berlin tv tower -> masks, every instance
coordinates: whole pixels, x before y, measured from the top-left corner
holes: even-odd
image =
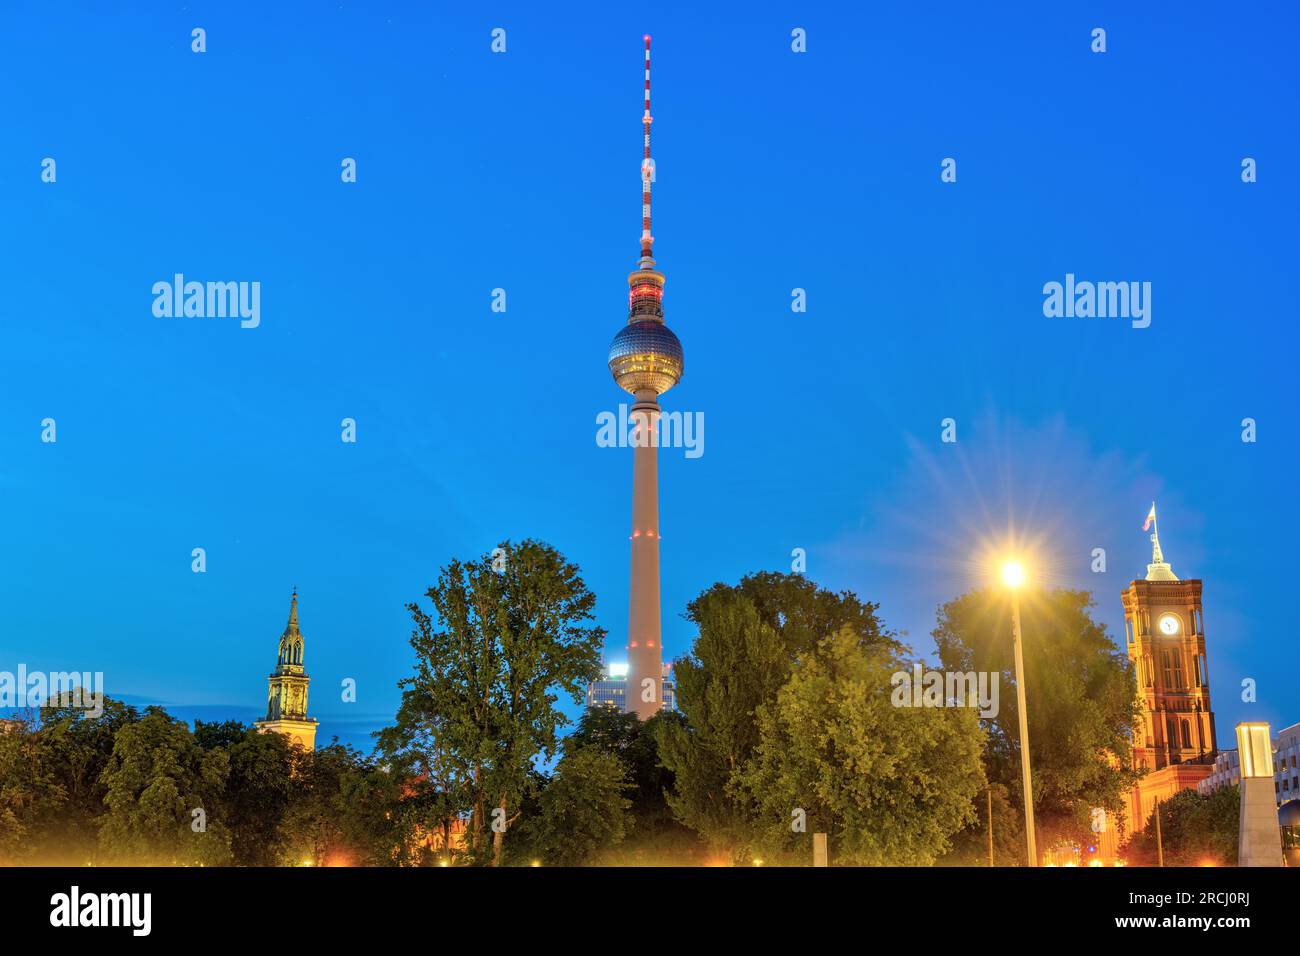
[[[656,179],[650,144],[650,35],[645,36],[644,158],[642,163],[643,213],[640,260],[629,276],[629,323],[614,337],[607,362],[617,384],[636,398],[630,414],[635,426],[631,551],[631,578],[628,641],[628,669],[624,707],[645,721],[662,707],[662,667],[657,474],[658,396],[678,383],[684,371],[683,350],[677,337],[664,323],[662,304],[665,276],[655,268],[651,227],[651,183]]]

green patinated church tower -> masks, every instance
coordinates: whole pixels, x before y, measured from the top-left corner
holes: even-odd
[[[309,750],[313,750],[318,721],[307,716],[308,690],[310,679],[304,669],[304,643],[298,622],[296,588],[293,593],[288,623],[279,641],[277,668],[269,675],[267,716],[254,724],[259,730],[284,734],[291,742]]]

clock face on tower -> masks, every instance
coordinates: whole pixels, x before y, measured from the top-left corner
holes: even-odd
[[[1159,621],[1159,627],[1161,632],[1166,635],[1176,635],[1180,629],[1180,624],[1178,618],[1168,614],[1161,617]]]

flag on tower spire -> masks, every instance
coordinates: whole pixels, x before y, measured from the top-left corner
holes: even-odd
[[[1145,521],[1142,528],[1144,532],[1150,530],[1151,526],[1156,523],[1156,510],[1154,500],[1151,507],[1151,508]]]
[[[1152,554],[1152,561],[1148,566],[1147,580],[1164,581],[1175,581],[1179,580],[1173,573],[1170,565],[1165,559],[1159,541],[1155,505],[1154,501],[1143,526],[1143,531],[1151,530]]]

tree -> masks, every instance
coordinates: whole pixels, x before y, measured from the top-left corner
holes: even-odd
[[[593,747],[578,747],[567,751],[557,766],[555,775],[541,792],[539,814],[529,825],[528,836],[543,860],[554,865],[575,866],[588,862],[597,851],[620,844],[632,823],[628,810],[632,802],[624,795],[629,788],[623,764],[612,754]]]
[[[856,865],[928,865],[949,848],[952,835],[973,819],[972,798],[985,787],[979,760],[983,740],[975,711],[962,707],[897,707],[891,699],[891,677],[907,664],[887,649],[863,647],[853,630],[846,627],[817,650],[800,659],[775,699],[758,707],[759,746],[737,779],[759,810],[757,846],[781,854],[798,846],[805,857],[810,856],[808,831],[827,832],[833,860]]]
[[[398,856],[404,860],[419,859],[420,849],[434,833],[439,833],[443,864],[453,862],[453,826],[471,807],[472,796],[463,763],[452,750],[452,724],[447,714],[434,710],[431,696],[404,692],[394,725],[378,732],[376,749],[401,789],[394,815],[402,849]]]
[[[194,724],[193,735],[195,741],[203,750],[211,750],[223,747],[229,748],[244,740],[250,728],[239,720],[229,720],[221,722],[207,722],[196,719]]]
[[[563,741],[566,750],[590,747],[612,754],[626,761],[638,745],[642,737],[641,730],[644,724],[636,714],[606,706],[587,708],[580,717],[574,731]]]
[[[1165,866],[1196,866],[1209,862],[1219,866],[1236,866],[1238,858],[1240,799],[1239,789],[1236,785],[1221,787],[1203,796],[1193,789],[1182,790],[1160,803],[1160,841],[1163,847]],[[1142,831],[1136,833],[1125,849],[1126,862],[1135,865],[1156,865],[1158,858],[1155,817],[1153,812]]]
[[[1104,807],[1117,813],[1124,806],[1124,795],[1141,776],[1131,767],[1130,732],[1137,714],[1136,687],[1130,663],[1091,615],[1092,599],[1085,591],[1029,591],[1021,597],[1023,650],[1036,820],[1042,847],[1058,839],[1079,842],[1089,839],[1091,808]],[[941,607],[934,635],[944,669],[951,671],[997,672],[1000,681],[999,714],[984,722],[988,735],[987,770],[990,780],[1005,787],[1018,811],[1023,813],[1017,702],[1009,600],[1002,593],[979,589]]]
[[[229,755],[223,750],[204,752],[194,740],[186,724],[171,717],[159,708],[149,707],[140,720],[122,725],[115,735],[112,754],[100,778],[106,789],[105,802],[108,808],[100,827],[100,846],[111,859],[134,864],[162,863],[168,865],[225,863],[229,857],[229,833],[221,821],[213,818],[229,773]]]
[[[770,572],[759,572],[744,577],[736,587],[717,583],[688,606],[688,618],[698,623],[697,615],[712,598],[744,597],[752,603],[761,621],[777,632],[792,661],[817,647],[829,637],[848,627],[864,648],[884,647],[897,651],[904,649],[895,636],[883,630],[876,615],[879,605],[862,601],[851,591],[832,592],[801,575]]]
[[[292,748],[292,794],[280,825],[279,840],[282,862],[291,865],[307,864],[317,866],[391,864],[394,858],[396,826],[391,812],[397,801],[396,783],[391,774],[361,758],[357,751],[336,741],[310,752],[298,747]]]
[[[989,803],[992,803],[994,857],[994,867],[1019,866],[1025,863],[1025,843],[1022,811],[1012,804],[1007,787],[998,783],[986,783],[986,791],[975,795],[974,802],[975,821],[954,834],[950,851],[939,861],[941,865],[956,866],[988,866],[988,845]]]
[[[530,771],[537,757],[552,758],[559,744],[558,730],[568,721],[555,705],[561,693],[579,703],[588,682],[597,675],[604,630],[590,625],[596,600],[581,579],[578,568],[547,544],[526,539],[517,545],[506,540],[494,552],[467,562],[451,561],[426,593],[434,608],[431,615],[415,603],[408,605],[415,626],[410,642],[416,653],[416,674],[400,683],[404,693],[398,733],[392,736],[398,747],[429,746],[425,762],[464,786],[470,810],[470,853],[476,861],[500,864],[506,829],[519,817],[519,809],[532,789]]]
[[[899,645],[892,635],[883,631],[876,617],[876,605],[865,603],[850,592],[832,593],[798,575],[763,573],[748,576],[735,586],[716,584],[689,604],[687,616],[700,629],[690,655],[675,661],[676,699],[685,721],[661,726],[658,736],[661,761],[676,779],[668,801],[677,819],[700,834],[712,848],[743,856],[756,835],[757,813],[750,790],[736,785],[761,738],[756,713],[761,704],[774,700],[796,662],[815,653],[826,639],[846,628],[861,649],[895,650]]]
[[[230,772],[221,803],[222,819],[229,832],[233,863],[243,866],[273,866],[279,861],[282,849],[281,825],[294,791],[291,744],[282,734],[266,733],[244,726],[242,735],[223,747],[229,758]],[[235,720],[230,725],[242,726]]]
[[[662,724],[681,724],[683,719],[679,713],[664,710],[643,722],[637,715],[606,707],[586,709],[574,731],[564,742],[565,752],[588,747],[615,756],[623,766],[628,783],[632,814],[635,819],[638,839],[643,840],[661,835],[665,829],[678,829],[665,796],[673,787],[675,775],[661,763],[657,740]]]
[[[39,732],[36,715],[28,711],[7,722],[0,731],[0,864],[30,860],[48,848],[45,838],[57,822],[67,818],[68,795],[55,770],[48,742]]]
[[[210,722],[195,720],[193,740],[204,751],[223,751],[229,759],[230,771],[220,803],[220,818],[230,835],[232,863],[243,866],[271,866],[277,863],[281,854],[280,826],[290,801],[292,760],[289,741],[278,733],[264,733],[237,720]]]
[[[27,838],[28,843],[49,861],[80,865],[93,858],[97,850],[100,825],[106,811],[105,798],[108,792],[101,775],[112,757],[117,732],[140,719],[137,709],[105,696],[103,713],[97,718],[89,717],[83,709],[53,698],[39,709],[35,729],[40,771],[48,774],[63,797],[56,816],[32,817],[33,827]]]
[[[738,595],[718,595],[703,603],[695,613],[700,630],[690,656],[675,661],[676,699],[686,723],[662,726],[659,742],[663,762],[675,775],[675,787],[667,800],[678,820],[697,832],[712,849],[740,855],[750,841],[755,813],[744,791],[736,791],[732,782],[743,771],[761,737],[754,711],[775,695],[786,679],[790,662],[777,632],[760,618],[751,601]]]

